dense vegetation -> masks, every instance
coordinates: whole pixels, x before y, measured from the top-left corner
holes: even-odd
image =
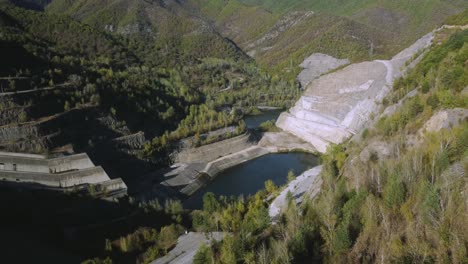
[[[146,154],[159,160],[166,156],[167,147],[180,139],[231,125],[237,125],[245,111],[258,105],[289,106],[300,93],[295,81],[287,81],[272,76],[260,69],[233,44],[213,32],[194,33],[179,39],[178,25],[169,25],[168,32],[176,33],[172,38],[159,38],[154,45],[148,44],[153,37],[140,35],[125,36],[102,31],[63,15],[31,11],[18,8],[3,2],[0,10],[2,57],[6,63],[2,65],[1,75],[10,78],[3,81],[2,86],[5,92],[33,89],[44,90],[39,93],[33,92],[31,96],[16,97],[3,102],[4,107],[37,107],[41,112],[27,113],[21,121],[28,121],[74,109],[95,108],[103,115],[111,117],[127,129],[109,128],[120,134],[126,134],[144,131],[147,137],[156,139],[146,146]],[[87,140],[83,139],[84,145],[73,142],[78,150],[88,148]],[[172,16],[168,21],[178,21]]]
[[[323,158],[324,170],[321,177],[324,181],[321,193],[317,199],[307,202],[299,208],[292,202],[284,213],[280,223],[272,227],[265,227],[261,236],[252,242],[244,239],[242,232],[236,232],[233,239],[210,249],[200,249],[200,255],[214,256],[215,260],[223,263],[248,262],[253,258],[261,263],[282,263],[318,260],[334,263],[363,262],[434,262],[463,263],[467,261],[467,248],[468,234],[465,228],[468,224],[466,217],[466,179],[458,172],[447,169],[453,164],[461,163],[462,170],[467,171],[468,127],[466,119],[461,125],[438,132],[427,133],[414,148],[404,139],[414,134],[432,114],[426,113],[454,107],[466,107],[467,97],[460,91],[468,84],[466,70],[468,31],[463,31],[452,36],[445,44],[433,48],[424,58],[417,68],[396,84],[394,94],[406,94],[411,88],[419,88],[418,95],[406,101],[397,113],[379,121],[376,128],[367,133],[365,141],[334,147]],[[378,153],[371,153],[368,162],[355,159],[369,143],[379,141],[396,149],[395,153],[384,157]],[[443,77],[454,71],[460,73],[448,78]],[[389,132],[387,122],[394,125]],[[230,257],[235,261],[224,261]],[[444,103],[433,103],[439,100]]]
[[[111,5],[104,1],[86,1],[56,0],[46,7],[46,13],[23,9],[0,0],[0,87],[3,92],[32,92],[1,97],[0,110],[5,112],[21,108],[16,123],[34,122],[77,110],[95,109],[97,119],[111,118],[110,124],[103,132],[97,127],[75,138],[67,134],[78,151],[93,149],[102,141],[143,130],[151,140],[145,145],[142,159],[167,165],[171,147],[181,140],[191,136],[197,144],[210,143],[212,138],[200,139],[201,135],[220,128],[235,127],[230,136],[246,132],[241,116],[258,105],[289,107],[301,93],[294,79],[299,62],[313,52],[324,52],[339,57],[348,57],[355,61],[390,55],[430,29],[458,7],[466,4],[462,1],[346,1],[243,1],[116,1]],[[394,85],[394,89],[382,105],[387,106],[401,101],[401,106],[389,116],[380,118],[357,139],[331,148],[322,158],[322,191],[316,199],[297,205],[292,201],[273,226],[268,215],[269,202],[280,190],[269,181],[264,189],[252,197],[238,198],[216,197],[212,194],[205,195],[203,209],[187,212],[178,201],[136,203],[131,198],[109,203],[78,195],[56,196],[51,194],[1,191],[0,208],[9,214],[1,218],[2,230],[20,244],[22,236],[71,254],[62,257],[89,263],[147,263],[167,253],[185,230],[231,232],[222,242],[200,248],[194,259],[195,263],[212,263],[389,262],[468,262],[467,195],[466,191],[468,126],[466,120],[436,133],[426,133],[422,126],[436,111],[468,107],[466,88],[468,84],[468,30],[454,34],[427,52],[417,67]],[[232,42],[219,34],[218,29],[244,47],[279,28],[278,21],[288,16],[285,12],[298,9],[318,11],[259,47],[260,51],[274,42],[276,46],[257,55],[258,62],[269,69],[262,69]],[[367,159],[360,159],[371,143],[383,143],[391,154],[383,154],[371,149]],[[29,8],[42,9],[49,1],[11,1]],[[465,12],[448,20],[454,24],[465,24]],[[385,26],[403,20],[401,27],[387,34]],[[261,124],[261,131],[276,131],[272,121]],[[250,25],[246,31],[236,32],[235,25]],[[217,28],[199,16],[199,12],[213,20]],[[412,89],[418,92],[413,98],[406,96]],[[195,12],[183,4],[190,4],[197,8]],[[387,23],[376,29],[375,23]]]
[[[442,110],[467,107],[466,78],[468,52],[468,30],[456,32],[442,44],[430,49],[416,68],[405,77],[397,81],[385,104],[394,104],[415,88],[418,93],[412,97],[405,97],[397,111],[387,117],[383,117],[363,133],[360,138],[341,145],[332,146],[322,158],[323,170],[321,174],[323,181],[322,189],[318,197],[298,205],[292,200],[273,226],[268,215],[269,199],[277,194],[279,189],[270,182],[265,182],[265,189],[248,198],[238,198],[216,197],[209,192],[203,197],[203,210],[196,210],[191,213],[192,224],[186,227],[201,232],[224,231],[232,233],[222,241],[199,249],[194,259],[195,263],[301,263],[306,262],[351,263],[401,263],[465,263],[467,259],[468,234],[467,229],[466,185],[468,138],[468,122],[461,120],[459,125],[434,132],[422,132],[423,124],[435,113]],[[388,150],[383,152],[371,148],[371,144],[384,144]]]
[[[441,45],[432,48],[414,70],[394,84],[394,90],[383,105],[396,103],[412,90],[417,89],[416,96],[404,99],[401,107],[390,116],[381,118],[374,127],[364,133],[364,140],[333,147],[322,159],[325,168],[321,176],[324,181],[321,194],[313,201],[307,201],[299,207],[291,202],[278,223],[272,226],[268,220],[266,198],[275,193],[275,188],[267,183],[266,190],[247,200],[215,199],[210,193],[205,196],[203,210],[193,212],[193,229],[201,231],[211,231],[222,230],[232,232],[233,235],[210,247],[202,246],[193,260],[197,263],[283,263],[308,261],[343,262],[431,262],[463,263],[467,261],[468,234],[465,228],[468,224],[466,217],[466,179],[462,176],[467,174],[468,126],[466,120],[461,120],[461,125],[422,135],[414,142],[407,140],[413,135],[417,135],[426,121],[439,110],[457,108],[466,108],[468,100],[466,91],[468,71],[466,65],[468,57],[468,30],[454,34]],[[371,142],[383,142],[395,150],[388,157],[376,152],[370,153],[369,160],[354,162],[356,158]],[[448,169],[452,166],[460,166],[464,173]]]
[[[212,19],[221,32],[238,43],[240,47],[247,51],[254,51],[255,57],[258,62],[285,76],[295,77],[300,70],[298,66],[303,60],[314,52],[322,52],[340,58],[347,58],[353,61],[359,61],[380,58],[389,58],[396,53],[406,47],[420,36],[438,26],[448,15],[456,13],[459,8],[468,8],[465,1],[426,1],[422,0],[410,1],[381,0],[377,1],[358,0],[346,1],[336,1],[320,0],[316,1],[294,0],[273,1],[241,0],[236,1],[206,0],[191,0],[190,3],[199,8],[202,13]]]

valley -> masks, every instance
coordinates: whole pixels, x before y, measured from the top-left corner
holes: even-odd
[[[0,0],[0,151],[33,154],[46,158],[69,158],[84,152],[105,176],[104,182],[120,182],[115,198],[92,182],[84,189],[79,183],[60,194],[41,188],[25,192],[20,184],[0,185],[3,211],[10,212],[2,223],[10,239],[38,241],[48,232],[43,252],[18,257],[17,262],[46,259],[55,264],[68,258],[74,263],[178,263],[298,263],[314,261],[331,263],[352,262],[463,262],[466,258],[466,204],[467,44],[467,6],[465,1],[376,1],[230,0],[138,1]],[[217,236],[213,241],[198,239],[196,247],[187,244],[205,233]],[[58,260],[50,257],[51,252],[63,252]],[[72,170],[64,173],[57,178],[80,173]],[[15,258],[17,247],[7,258]]]

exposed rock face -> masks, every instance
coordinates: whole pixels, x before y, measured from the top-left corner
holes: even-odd
[[[429,33],[410,47],[404,50],[389,61],[380,60],[353,64],[339,71],[322,76],[309,84],[304,94],[289,112],[282,113],[277,122],[277,126],[312,144],[320,152],[325,152],[327,147],[331,143],[339,144],[354,134],[361,131],[370,119],[373,113],[377,114],[379,104],[388,93],[395,78],[401,76],[404,71],[405,62],[421,49],[428,47],[431,43],[433,34]]]
[[[461,123],[466,121],[468,117],[468,109],[458,108],[454,108],[456,109],[452,109],[440,111],[433,115],[425,124],[422,131],[430,131],[428,132],[438,131],[442,129],[448,128],[459,125]]]
[[[287,200],[288,193],[291,193],[296,203],[299,204],[303,201],[305,195],[310,198],[314,198],[319,192],[322,181],[321,177],[319,177],[323,167],[322,166],[318,166],[306,171],[288,184],[288,185],[274,200],[271,204],[269,208],[269,214],[270,218],[274,219],[280,214],[281,210],[285,208],[288,203],[288,198]]]
[[[387,142],[378,141],[376,142],[372,142],[365,147],[359,155],[361,162],[366,163],[371,161],[372,163],[373,159],[383,160],[390,157],[393,153],[392,145],[391,147]]]
[[[468,118],[468,109],[458,108],[453,109],[447,109],[436,112],[423,126],[415,135],[407,135],[406,142],[407,146],[411,146],[416,147],[423,143],[424,133],[427,132],[436,132],[445,129],[460,125],[463,122],[467,122]]]
[[[314,53],[309,57],[304,60],[299,66],[304,69],[298,76],[298,80],[301,84],[302,87],[306,87],[310,82],[323,74],[328,72],[339,67],[350,63],[348,59],[337,59],[331,56],[324,54],[318,53]]]

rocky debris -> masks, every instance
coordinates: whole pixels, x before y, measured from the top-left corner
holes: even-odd
[[[114,27],[113,25],[109,25],[105,26],[105,30],[107,28],[108,30],[112,29],[111,33],[116,31],[119,34],[126,35],[137,34],[141,34],[145,33],[149,35],[153,34],[153,32],[151,28],[140,23],[132,23],[134,24],[129,24],[124,26]]]
[[[280,214],[281,210],[287,206],[288,200],[288,192],[290,194],[297,204],[300,204],[303,200],[305,196],[310,198],[314,198],[318,193],[320,191],[320,187],[322,183],[322,179],[319,176],[322,170],[323,166],[318,166],[306,171],[299,176],[288,184],[286,188],[278,195],[270,205],[269,210],[269,214],[270,218],[274,219]]]
[[[411,91],[401,99],[395,104],[388,106],[383,112],[381,116],[389,116],[393,115],[396,111],[398,109],[402,106],[404,101],[417,95],[417,90],[415,89]]]
[[[466,159],[462,162],[457,162],[451,165],[447,170],[442,173],[442,177],[451,177],[452,175],[456,175],[462,178],[465,177],[466,173],[463,162],[466,163],[468,162],[468,158],[464,158]]]
[[[193,259],[200,246],[204,244],[206,245],[210,245],[211,241],[221,241],[229,233],[221,232],[202,233],[200,232],[190,232],[187,234],[185,234],[179,237],[176,247],[170,251],[167,255],[158,259],[154,260],[151,264],[189,264],[193,263]]]
[[[460,108],[456,108],[454,109],[449,109],[440,111],[433,115],[424,125],[421,132],[420,130],[419,132],[421,135],[423,131],[433,132],[459,125],[461,123],[467,121],[468,117],[468,109]]]
[[[390,91],[393,80],[403,74],[408,69],[404,67],[406,61],[419,51],[429,46],[434,34],[430,33],[419,40],[412,45],[395,56],[390,61],[382,60],[352,64],[338,71],[324,75],[312,81],[308,86],[304,94],[290,111],[282,113],[275,124],[280,128],[302,139],[311,144],[320,152],[325,152],[330,143],[338,144],[362,130],[371,119],[372,115],[378,112],[380,103]]]
[[[40,135],[40,130],[39,126],[33,123],[26,123],[28,124],[9,125],[0,127],[0,143],[6,143],[19,140],[26,138],[37,137]]]
[[[301,84],[302,87],[306,87],[310,82],[323,74],[335,69],[339,67],[350,63],[348,59],[337,59],[331,56],[325,54],[319,53],[314,53],[309,57],[304,60],[299,66],[304,69],[302,71],[298,76],[298,80]]]
[[[385,142],[379,141],[375,141],[370,143],[360,152],[359,159],[364,163],[371,162],[375,162],[378,160],[383,160],[388,158],[392,156],[393,152],[392,147],[387,144],[389,143]]]
[[[126,135],[132,134],[130,130],[127,126],[125,122],[126,121],[121,121],[117,120],[114,116],[111,115],[107,115],[102,117],[97,118],[98,122],[104,126],[109,128],[121,134]]]
[[[134,134],[129,135],[112,139],[112,142],[114,142],[118,148],[140,149],[143,148],[144,144],[145,144],[146,140],[144,133],[144,132],[141,131]]]
[[[406,142],[407,147],[414,147],[418,146],[423,143],[424,135],[425,132],[436,132],[445,129],[451,128],[460,124],[468,121],[468,109],[458,108],[453,109],[447,109],[439,111],[432,116],[423,126],[416,134],[407,135]]]
[[[27,113],[28,109],[27,107],[17,106],[13,106],[15,107],[10,107],[5,109],[1,109],[0,112],[0,126],[9,125],[7,124],[23,122],[25,121],[21,119],[23,118],[21,117],[27,118]]]
[[[461,179],[465,179],[466,181],[466,177],[468,172],[468,157],[465,157],[465,158],[458,162],[454,163],[448,167],[445,171],[443,171],[440,177],[444,180],[442,180],[443,183],[442,188],[444,188],[448,187],[456,182]],[[466,188],[461,192],[462,198],[466,201],[468,201],[468,187],[464,187]]]

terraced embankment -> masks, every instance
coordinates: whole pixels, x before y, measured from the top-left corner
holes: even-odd
[[[395,56],[390,60],[379,60],[352,64],[340,70],[320,77],[309,84],[304,94],[292,109],[280,115],[276,125],[280,128],[310,143],[320,152],[324,153],[330,143],[340,143],[363,129],[371,119],[372,115],[377,112],[383,99],[390,90],[393,80],[406,72],[413,64],[405,65],[407,61],[431,44],[433,33],[429,33],[412,45]]]
[[[158,177],[158,174],[162,174],[163,180],[160,185],[171,188],[184,196],[190,196],[217,176],[218,174],[227,169],[256,158],[272,153],[293,151],[315,152],[312,146],[298,138],[289,135],[285,132],[280,133],[268,133],[259,141],[255,140],[250,134],[246,134],[229,139],[207,145],[189,150],[189,156],[186,151],[181,152],[181,156],[175,158],[179,161],[185,161],[174,164],[169,171],[157,172],[151,174],[144,178],[151,178]]]

